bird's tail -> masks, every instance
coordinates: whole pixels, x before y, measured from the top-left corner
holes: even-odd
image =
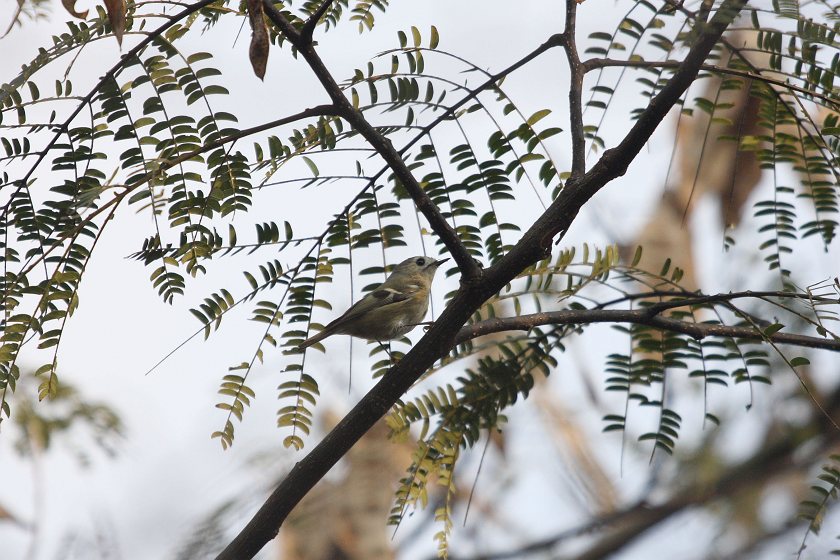
[[[302,350],[322,340],[333,333],[333,332],[326,329],[319,333],[307,339],[303,342],[299,344],[297,348]]]

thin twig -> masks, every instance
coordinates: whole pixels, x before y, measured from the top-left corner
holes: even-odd
[[[563,34],[565,38],[564,49],[566,53],[570,72],[569,104],[570,114],[570,126],[572,149],[572,176],[576,178],[585,174],[585,139],[583,123],[582,94],[583,81],[585,70],[582,66],[576,47],[575,33],[577,0],[566,0],[566,20]]]

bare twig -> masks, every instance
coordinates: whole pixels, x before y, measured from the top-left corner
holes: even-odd
[[[582,65],[576,47],[575,33],[577,0],[566,0],[566,20],[563,34],[566,39],[564,46],[569,66],[570,76],[569,102],[570,116],[570,128],[572,148],[572,177],[576,178],[585,174],[585,140],[583,124],[582,93],[583,78],[586,70]]]

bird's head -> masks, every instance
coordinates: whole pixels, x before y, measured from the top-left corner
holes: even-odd
[[[429,282],[432,280],[439,266],[450,259],[446,258],[438,260],[433,258],[424,256],[416,256],[405,260],[398,265],[396,267],[391,274],[390,278],[398,277],[423,279]]]

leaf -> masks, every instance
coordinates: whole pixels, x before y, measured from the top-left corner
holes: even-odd
[[[635,252],[634,256],[631,263],[631,267],[637,267],[641,259],[643,250],[642,246],[637,246]]]
[[[121,46],[122,40],[126,25],[126,7],[125,0],[104,0],[104,2],[110,25],[119,45]]]
[[[45,399],[54,399],[58,390],[58,378],[53,369],[51,367],[50,375],[38,386],[38,400],[41,401]]]
[[[317,177],[320,174],[318,168],[314,162],[309,158],[305,156],[301,156],[303,161],[304,161],[309,168],[313,175]]]
[[[784,325],[779,323],[774,323],[764,328],[763,332],[766,337],[770,337],[775,334],[779,331],[784,328]]]
[[[551,110],[547,109],[543,109],[534,113],[527,121],[528,125],[532,126],[545,117],[551,113]]]

